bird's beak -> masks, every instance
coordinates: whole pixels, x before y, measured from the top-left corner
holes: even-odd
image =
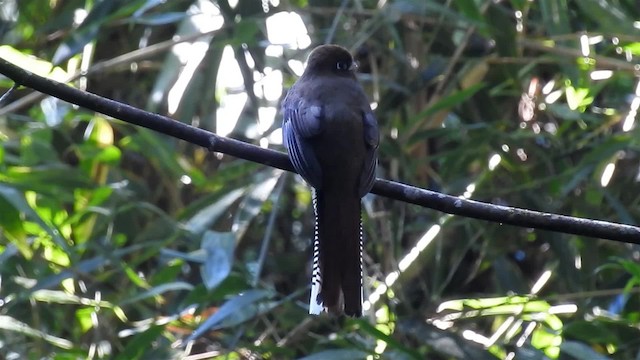
[[[359,68],[358,64],[354,61],[355,62],[352,62],[350,67],[349,70],[349,71],[353,72],[357,72],[358,68]]]

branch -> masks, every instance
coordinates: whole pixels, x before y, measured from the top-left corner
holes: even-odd
[[[0,72],[20,85],[26,86],[66,101],[103,114],[205,147],[210,150],[285,170],[295,172],[286,154],[278,151],[263,148],[236,140],[219,136],[205,130],[188,125],[167,117],[141,110],[132,106],[76,89],[61,83],[38,76],[0,58]],[[486,203],[464,199],[387,180],[377,179],[371,193],[456,215],[523,227],[555,231],[571,234],[640,244],[640,228],[634,226],[547,213]]]
[[[556,44],[548,44],[541,41],[538,41],[526,39],[520,39],[519,42],[522,46],[534,50],[550,53],[555,55],[573,58],[581,58],[585,57],[581,50],[560,46]],[[597,68],[613,69],[626,71],[636,73],[638,69],[637,65],[633,63],[601,55],[592,54],[586,57],[595,60]]]

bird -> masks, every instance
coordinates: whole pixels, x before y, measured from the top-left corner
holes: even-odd
[[[313,189],[313,205],[315,217],[315,226],[313,246],[313,264],[309,313],[315,315],[325,312],[356,317],[362,316],[363,300],[363,236],[361,210],[361,200],[372,188],[375,181],[378,159],[379,129],[365,91],[356,78],[357,65],[349,51],[339,45],[325,44],[317,47],[309,54],[304,72],[287,93],[282,103],[283,125],[283,142],[294,168]]]

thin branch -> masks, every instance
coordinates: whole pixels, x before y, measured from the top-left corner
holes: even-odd
[[[458,61],[462,57],[463,52],[466,48],[468,43],[476,29],[476,25],[473,25],[468,28],[459,44],[455,50],[449,61],[446,69],[440,79],[434,91],[435,95],[440,95],[446,84],[450,83],[449,79],[453,72]],[[493,1],[486,1],[482,6],[480,10],[481,15],[485,16],[484,15]],[[439,97],[437,96],[433,98],[435,99]]]
[[[535,50],[561,56],[572,58],[581,58],[585,57],[580,50],[556,45],[556,44],[539,41],[524,39],[522,39],[518,42],[523,46],[531,50]],[[620,70],[636,73],[640,72],[640,65],[606,56],[592,54],[586,57],[595,60],[597,68]]]
[[[202,129],[196,128],[167,117],[141,110],[132,106],[76,89],[61,83],[38,76],[0,58],[0,72],[17,83],[97,112],[205,147],[212,151],[223,153],[236,157],[289,171],[295,171],[286,154],[278,151],[263,148],[236,140],[222,137]],[[521,227],[542,229],[590,237],[640,244],[640,227],[589,219],[580,218],[497,205],[464,199],[387,180],[377,179],[371,193],[452,214]]]
[[[331,44],[333,41],[334,36],[340,19],[341,19],[349,0],[342,0],[342,2],[334,18],[330,29],[325,39],[325,44]]]

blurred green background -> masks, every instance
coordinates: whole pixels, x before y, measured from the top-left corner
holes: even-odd
[[[578,359],[640,359],[640,251],[636,245],[521,228],[456,217],[370,195],[365,198],[365,278],[366,316],[359,320],[307,316],[313,222],[308,189],[299,176],[219,154],[21,88],[0,106],[0,359]],[[482,201],[636,225],[640,213],[637,111],[640,106],[640,2],[631,0],[234,0],[6,0],[0,2],[0,56],[30,71],[227,136],[282,151],[279,103],[300,72],[312,46],[331,41],[351,49],[360,64],[360,78],[370,96],[381,130],[379,177]],[[0,77],[3,92],[14,84]]]

